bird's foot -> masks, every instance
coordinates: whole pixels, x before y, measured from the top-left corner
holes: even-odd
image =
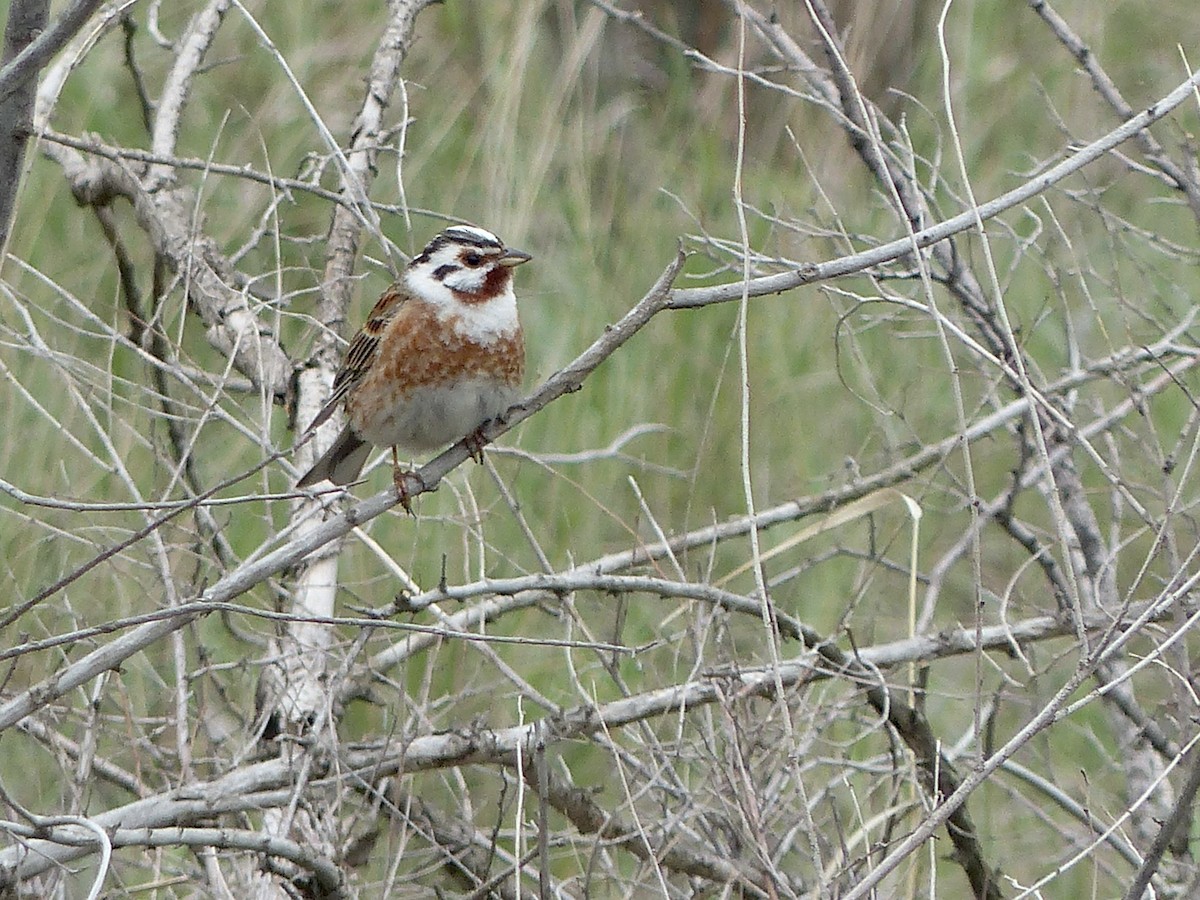
[[[471,458],[478,464],[483,464],[484,460],[483,452],[484,448],[491,441],[484,436],[484,430],[490,422],[485,422],[463,439],[466,448]]]
[[[398,501],[410,516],[415,516],[411,503],[412,498],[425,491],[427,487],[423,480],[417,472],[402,466],[399,457],[398,448],[394,445],[391,449],[393,465],[393,484],[398,496]]]
[[[398,467],[393,467],[393,484],[398,496],[398,501],[409,515],[416,516],[411,504],[412,499],[425,491],[427,487],[419,474],[415,471]]]

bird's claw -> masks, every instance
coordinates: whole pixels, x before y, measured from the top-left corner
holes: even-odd
[[[411,504],[412,499],[426,490],[426,485],[417,472],[410,470],[395,468],[393,472],[393,484],[398,496],[398,501],[408,514],[415,517],[415,513]]]
[[[484,460],[483,451],[485,446],[490,442],[484,435],[484,429],[487,423],[485,423],[464,438],[464,444],[472,460],[479,464],[483,464]]]

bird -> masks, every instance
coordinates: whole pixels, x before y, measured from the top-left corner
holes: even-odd
[[[357,479],[373,445],[392,448],[393,480],[401,502],[410,513],[408,473],[399,465],[398,446],[417,453],[435,451],[465,437],[472,456],[482,462],[482,426],[504,413],[520,396],[525,364],[524,340],[513,286],[514,268],[532,259],[530,253],[507,247],[494,233],[473,225],[454,225],[435,235],[378,300],[355,336],[334,379],[330,397],[307,430],[310,435],[344,404],[347,421],[333,444],[297,482],[297,488],[307,488],[326,480],[343,487]]]

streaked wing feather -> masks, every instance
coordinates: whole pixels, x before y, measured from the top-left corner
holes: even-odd
[[[354,388],[362,381],[374,363],[382,334],[403,306],[409,295],[397,285],[393,285],[379,299],[369,314],[365,323],[352,339],[344,359],[335,377],[330,398],[312,422],[311,428],[315,428],[326,421]]]

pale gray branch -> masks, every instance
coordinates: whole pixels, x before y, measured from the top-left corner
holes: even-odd
[[[978,220],[988,220],[1035,197],[1069,176],[1081,170],[1165,116],[1189,99],[1200,84],[1200,70],[1170,93],[1138,114],[1053,167],[994,199],[915,233],[911,238],[906,236],[859,253],[822,263],[811,263],[793,271],[752,278],[746,283],[736,282],[709,287],[674,289],[669,306],[673,309],[690,308],[739,300],[746,291],[751,298],[786,292],[801,286],[831,279],[905,257],[915,249],[932,246],[952,236],[975,228]]]
[[[475,763],[514,763],[516,753],[531,755],[539,740],[549,745],[586,738],[599,732],[720,702],[735,684],[737,697],[771,697],[776,689],[776,673],[766,669],[715,672],[705,677],[596,706],[583,706],[522,726],[497,729],[482,728],[389,741],[339,754],[337,772],[323,756],[315,757],[314,788],[327,778],[356,782],[360,777],[374,780],[391,775]],[[90,818],[104,829],[162,829],[207,820],[217,815],[262,809],[289,803],[296,764],[285,757],[243,766],[219,778],[141,799]],[[974,653],[983,648],[1002,652],[1014,645],[1073,634],[1073,627],[1046,615],[1008,626],[996,626],[977,633],[973,627],[858,649],[855,657],[858,665],[882,670],[908,662]],[[0,852],[0,871],[16,867],[15,878],[24,879],[89,853],[89,847],[43,847],[44,854],[26,855],[19,847]],[[830,666],[815,653],[808,652],[784,663],[778,674],[785,688],[848,674]],[[1170,604],[1159,603],[1131,608],[1128,622],[1169,615]],[[1085,624],[1097,634],[1113,633],[1114,623],[1102,615]]]
[[[75,0],[54,22],[50,27],[43,30],[39,27],[36,37],[11,58],[6,53],[4,66],[0,70],[0,106],[17,91],[30,86],[30,97],[33,91],[30,83],[34,81],[38,73],[61,48],[75,36],[95,10],[101,6],[104,0]],[[20,19],[25,11],[36,6],[42,6],[41,23],[45,24],[49,3],[30,3],[17,0],[10,5],[9,22]]]

